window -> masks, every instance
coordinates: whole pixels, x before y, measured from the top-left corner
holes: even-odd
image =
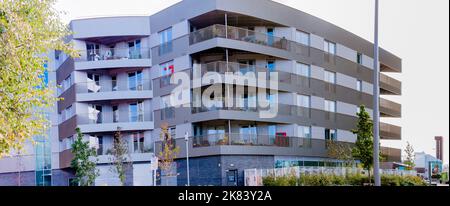
[[[335,113],[336,111],[336,103],[335,101],[325,100],[325,106],[324,110],[326,111]]]
[[[359,114],[361,110],[359,106],[357,106],[357,110],[356,108],[357,114]]]
[[[297,30],[296,33],[296,40],[297,42],[302,44],[305,45],[309,46],[310,44],[310,35],[311,34],[300,31]]]
[[[71,87],[71,86],[73,82],[72,81],[72,77],[70,73],[69,76],[65,79],[62,81],[61,86],[61,93],[62,93]]]
[[[74,114],[72,105],[68,106],[64,111],[64,117],[65,115],[64,121],[70,119],[73,115]]]
[[[98,144],[97,155],[103,155],[103,136],[97,136],[96,139],[97,137]]]
[[[160,86],[161,88],[166,86],[170,85],[170,82],[171,76],[174,72],[174,65],[173,61],[170,61],[162,64],[160,64],[161,74],[162,77],[160,81]]]
[[[111,84],[112,88],[112,91],[118,91],[117,76],[112,76],[111,78],[112,80],[111,79],[112,86]]]
[[[129,112],[130,122],[143,122],[144,120],[144,104],[142,101],[138,101],[140,102],[130,104],[129,107]]]
[[[158,33],[160,40],[160,51],[159,49],[160,55],[168,53],[172,51],[172,29],[171,27]]]
[[[277,129],[276,125],[269,125],[268,127],[269,143],[271,145],[273,145],[275,142]]]
[[[299,137],[304,138],[310,138],[312,137],[311,132],[311,127],[309,126],[300,126],[298,127],[299,133]]]
[[[336,74],[335,72],[325,71],[324,76],[324,81],[332,84],[336,84]]]
[[[324,43],[324,51],[330,54],[335,55],[336,53],[336,44],[332,42],[325,40]]]
[[[95,93],[99,92],[101,88],[100,85],[100,75],[96,74],[87,74],[87,88],[89,93]]]
[[[129,90],[134,91],[139,90],[137,91],[141,91],[143,90],[142,71],[135,71],[137,72],[128,73],[128,80]]]
[[[274,72],[276,67],[275,62],[274,60],[268,60],[267,63],[267,68],[269,72]]]
[[[100,55],[99,57],[100,51],[100,45],[98,44],[88,43],[86,44],[87,54],[87,60],[90,61],[99,61],[100,59]]]
[[[297,62],[297,73],[302,76],[310,78],[309,77],[311,76],[310,65],[305,64]]]
[[[113,114],[113,123],[118,123],[119,121],[119,111],[118,106],[112,106]]]
[[[325,129],[325,139],[328,140],[336,141],[337,139],[337,130],[335,129],[327,129],[329,128]]]
[[[128,43],[129,47],[129,55],[130,59],[140,59],[141,57],[141,40],[136,40]]]
[[[362,92],[362,81],[361,80],[357,80],[357,84],[356,87],[357,91]]]
[[[134,133],[133,135],[132,133],[133,139],[133,149],[134,153],[144,153],[144,133]]]
[[[100,105],[92,105],[88,108],[89,112],[89,119],[92,124],[101,124],[102,122],[102,106]]]
[[[310,108],[311,101],[311,97],[310,96],[302,95],[301,95],[296,96],[298,97],[298,106],[308,108]]]
[[[361,53],[357,53],[357,63],[362,65],[363,63],[363,55]]]

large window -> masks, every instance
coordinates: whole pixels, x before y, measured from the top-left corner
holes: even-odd
[[[171,76],[174,72],[174,62],[172,61],[171,61],[164,63],[160,64],[161,78],[160,86],[161,88],[166,86],[170,85],[170,82]]]
[[[357,63],[362,65],[363,63],[363,57],[362,53],[357,53]]]
[[[142,71],[138,71],[134,72],[128,73],[128,80],[129,90],[134,91],[138,90],[139,91],[143,90],[143,76]]]
[[[357,82],[356,87],[357,91],[362,92],[362,81],[361,80],[357,80]]]
[[[100,92],[101,88],[100,83],[100,75],[98,74],[87,74],[87,88],[89,93],[95,93]]]
[[[310,44],[310,35],[311,34],[300,31],[297,30],[296,33],[296,42],[298,42],[304,45],[305,45],[309,46]]]
[[[277,130],[277,126],[275,125],[269,125],[268,128],[269,141],[270,145],[273,145],[275,142]]]
[[[133,140],[133,149],[134,153],[144,153],[144,142],[145,136],[144,138],[144,133],[138,132],[140,133],[134,133],[132,134]]]
[[[158,33],[160,40],[160,49],[159,51],[160,55],[168,53],[172,51],[172,29],[171,27]]]
[[[119,122],[119,107],[117,106],[112,106],[113,114],[113,122],[115,123]]]
[[[325,40],[324,43],[324,51],[330,54],[335,55],[336,53],[336,44],[332,42]]]
[[[337,130],[335,129],[330,129],[326,128],[325,131],[325,139],[328,140],[337,141]]]
[[[311,97],[309,96],[303,95],[299,95],[297,96],[298,100],[298,106],[308,108],[310,108],[311,101]]]
[[[324,110],[328,112],[332,112],[335,113],[336,111],[336,103],[335,101],[325,100],[325,106]]]
[[[309,126],[300,126],[298,127],[299,133],[299,137],[304,138],[310,138],[312,137],[311,132],[311,127]]]
[[[335,72],[325,71],[324,74],[324,81],[332,84],[336,84],[336,74]]]
[[[130,59],[140,59],[141,57],[141,40],[136,40],[134,41],[128,42],[129,50],[129,55]]]
[[[138,101],[140,102],[130,104],[129,107],[129,112],[130,122],[143,122],[144,120],[144,104],[142,101]]]
[[[301,75],[302,76],[310,78],[309,77],[311,76],[311,72],[310,65],[305,64],[297,62],[297,74]]]

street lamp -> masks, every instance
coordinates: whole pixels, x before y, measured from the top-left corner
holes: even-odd
[[[189,167],[190,169],[189,164],[189,134],[187,131],[185,134],[186,153],[187,169],[187,186],[190,186],[190,176]]]
[[[379,57],[378,32],[378,12],[379,0],[375,0],[375,10],[374,41],[374,63],[373,80],[374,84],[373,91],[373,100],[374,104],[373,115],[373,128],[374,132],[373,133],[374,137],[373,146],[373,156],[374,174],[375,186],[381,186],[381,181],[379,171],[379,121],[380,117],[379,108],[379,97],[380,93],[379,82],[379,74],[380,70]]]

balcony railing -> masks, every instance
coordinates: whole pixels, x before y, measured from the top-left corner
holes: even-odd
[[[240,72],[244,74],[251,72],[255,73],[255,75],[258,75],[258,72],[262,72],[266,73],[266,80],[270,80],[270,76],[269,69],[265,67],[257,66],[253,65],[241,64],[234,62],[228,62],[228,68],[227,66],[227,62],[221,61],[214,62],[203,64],[198,64],[194,65],[194,71],[194,73],[199,74],[202,76],[209,72],[216,72],[220,74],[225,74],[226,72],[230,72],[235,73]],[[275,70],[278,76],[278,82],[293,85],[305,87],[310,87],[310,77],[303,76],[296,74]],[[257,78],[259,76],[254,76]],[[195,71],[196,70],[201,70],[199,71]]]
[[[119,123],[148,122],[153,121],[153,117],[152,112],[147,112],[127,113],[129,112],[124,113],[119,111],[117,112],[100,112],[96,111],[98,112],[92,112],[77,114],[77,122],[82,125],[85,124],[87,125],[92,124],[100,124]]]
[[[380,73],[380,87],[384,89],[395,94],[401,94],[402,87],[402,83],[400,81],[388,76],[384,74]]]
[[[277,114],[278,115],[291,116],[295,116],[309,118],[311,117],[311,108],[301,107],[293,105],[277,104],[277,108],[273,107],[258,107],[260,106],[252,107],[248,106],[240,107],[234,106],[236,107],[203,107],[205,106],[199,107],[192,107],[192,112],[193,114],[206,112],[223,110],[224,111],[232,111],[255,112],[272,112]]]
[[[263,146],[274,147],[297,148],[303,148],[307,149],[316,148],[328,148],[331,143],[330,140],[320,139],[315,139],[308,137],[297,137],[285,136],[271,135],[249,134],[224,133],[222,134],[212,134],[206,135],[196,136],[192,138],[192,144],[194,148],[199,147],[227,146]],[[333,142],[339,144],[352,144],[346,142],[332,141]]]
[[[388,115],[389,116],[397,117],[401,117],[402,112],[401,111],[401,104],[396,103],[382,98],[380,98],[380,111],[383,113]]]
[[[77,61],[101,61],[114,60],[137,59],[150,59],[150,49],[148,48],[108,48],[104,49],[99,49],[83,50],[79,51],[80,55],[81,56],[75,60]]]
[[[127,81],[119,81],[115,80],[103,81],[103,80],[99,82],[92,81],[79,83],[76,84],[77,89],[77,93],[97,93],[108,92],[131,91],[147,91],[152,90],[152,86],[151,85],[152,81],[150,80],[143,80],[136,82],[130,83]]]
[[[264,33],[236,27],[216,24],[193,32],[190,35],[189,40],[191,45],[204,41],[215,38],[224,38],[241,41],[267,46],[275,48],[289,51],[308,56],[310,55],[309,47],[300,43],[283,38],[278,37]]]

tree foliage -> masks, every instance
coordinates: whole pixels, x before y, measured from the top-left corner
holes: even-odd
[[[112,156],[112,162],[114,166],[113,168],[113,172],[117,173],[118,176],[121,182],[122,186],[125,186],[126,180],[126,173],[127,169],[131,166],[130,162],[132,158],[129,157],[128,146],[127,142],[123,140],[123,139],[120,128],[117,128],[117,130],[114,135],[113,143],[113,147],[111,151]],[[130,161],[127,160],[129,159]]]
[[[369,180],[371,180],[370,176],[370,172],[372,168],[373,164],[373,122],[369,114],[365,109],[366,108],[361,104],[359,113],[357,113],[358,118],[356,127],[356,129],[351,131],[358,136],[354,147],[352,153],[354,158],[360,160],[361,165],[364,169],[368,170],[369,174]],[[379,157],[382,157],[381,153]]]
[[[162,150],[158,155],[159,163],[159,167],[165,174],[165,176],[173,176],[176,174],[172,174],[174,160],[177,156],[179,152],[179,148],[175,144],[175,139],[172,138],[171,135],[168,130],[168,125],[164,123],[161,127],[161,131],[160,136],[162,143]]]
[[[43,114],[33,111],[37,108],[45,108],[54,104],[57,99],[53,97],[52,88],[45,87],[43,77],[45,72],[44,63],[49,60],[43,55],[50,50],[60,50],[72,56],[77,56],[71,45],[62,41],[62,38],[69,34],[69,30],[59,19],[59,14],[53,7],[55,0],[0,0],[0,7],[0,119],[0,157],[8,155],[13,151],[19,151],[23,149],[23,145],[26,140],[32,140],[32,136],[43,134],[45,130],[49,128],[49,123]]]
[[[98,170],[96,167],[96,162],[91,159],[97,156],[95,148],[90,148],[89,142],[83,140],[83,135],[78,127],[76,130],[77,134],[77,138],[72,145],[72,152],[74,156],[71,162],[71,167],[75,170],[76,182],[81,186],[93,186],[95,182],[96,177],[99,175]]]
[[[343,166],[346,167],[350,167],[355,165],[355,160],[352,153],[353,152],[353,148],[350,144],[342,142],[332,141],[334,140],[329,140],[326,142],[327,146],[327,152],[329,157],[333,159],[340,160],[343,162]]]
[[[406,157],[406,161],[405,159],[404,164],[408,165],[407,170],[413,170],[415,166],[414,160],[415,158],[414,150],[412,146],[408,141],[405,149]]]

